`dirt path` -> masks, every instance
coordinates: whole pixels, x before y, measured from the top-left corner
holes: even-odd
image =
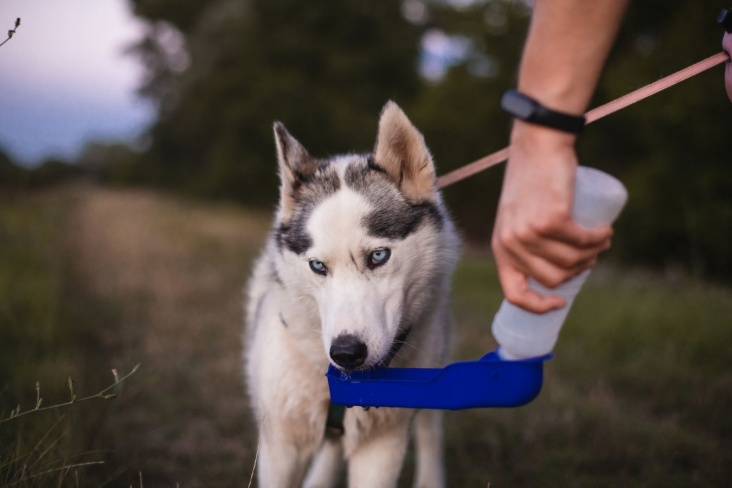
[[[144,192],[86,188],[79,195],[69,225],[71,255],[80,257],[74,266],[89,293],[114,312],[109,330],[100,331],[105,347],[111,351],[110,366],[126,371],[141,362],[141,370],[130,382],[107,423],[114,453],[110,462],[126,472],[112,486],[138,484],[140,471],[146,486],[247,486],[256,447],[241,374],[242,291],[252,260],[262,242],[269,222],[226,206],[201,206]]]

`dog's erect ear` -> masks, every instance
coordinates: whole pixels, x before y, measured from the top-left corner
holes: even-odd
[[[382,168],[398,186],[407,199],[414,202],[427,201],[435,201],[435,168],[430,154],[422,135],[413,125],[396,103],[389,101],[382,110],[379,125],[378,136],[375,149],[375,162]]]
[[[280,180],[280,200],[279,217],[282,222],[288,220],[292,213],[295,203],[295,191],[299,184],[308,178],[317,170],[319,163],[317,159],[313,158],[303,146],[288,132],[283,124],[279,122],[275,122],[273,127],[277,152]]]

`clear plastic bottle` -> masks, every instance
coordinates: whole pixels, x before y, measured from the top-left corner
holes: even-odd
[[[587,270],[554,289],[548,289],[530,279],[529,287],[543,295],[551,294],[563,296],[566,301],[565,307],[542,314],[532,313],[515,306],[504,300],[495,316],[492,327],[493,335],[499,345],[499,354],[502,359],[515,360],[537,357],[550,353],[553,349],[565,319],[577,294],[580,290],[591,270]],[[591,228],[604,224],[610,224],[616,219],[627,200],[627,191],[621,182],[612,176],[596,169],[581,166],[576,169],[575,192],[572,213],[574,220],[584,227]]]

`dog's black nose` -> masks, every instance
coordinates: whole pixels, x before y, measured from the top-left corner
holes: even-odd
[[[354,335],[348,334],[338,336],[333,341],[330,348],[330,356],[335,363],[345,369],[351,370],[363,364],[367,356],[368,350],[366,344]]]

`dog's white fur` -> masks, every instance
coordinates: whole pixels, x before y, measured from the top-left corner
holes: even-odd
[[[384,488],[396,486],[412,429],[417,447],[416,487],[444,487],[441,413],[406,409],[347,409],[344,419],[344,434],[336,439],[325,435],[329,396],[325,373],[334,339],[345,334],[360,338],[369,352],[359,370],[385,362],[402,367],[435,367],[445,363],[451,329],[448,295],[458,244],[454,228],[444,209],[435,184],[435,167],[422,137],[397,105],[390,101],[382,112],[374,156],[348,155],[321,161],[312,157],[280,124],[274,124],[281,181],[281,197],[274,230],[249,282],[245,358],[248,385],[257,422],[261,426],[258,477],[260,488],[335,486],[347,460],[349,487]],[[373,268],[363,265],[371,250],[385,248],[392,252],[386,264]],[[410,329],[406,344],[394,355],[394,339],[406,329]],[[309,265],[312,258],[327,265],[327,276],[315,273]],[[396,216],[397,208],[415,224],[405,228]],[[352,175],[365,175],[363,182]]]

